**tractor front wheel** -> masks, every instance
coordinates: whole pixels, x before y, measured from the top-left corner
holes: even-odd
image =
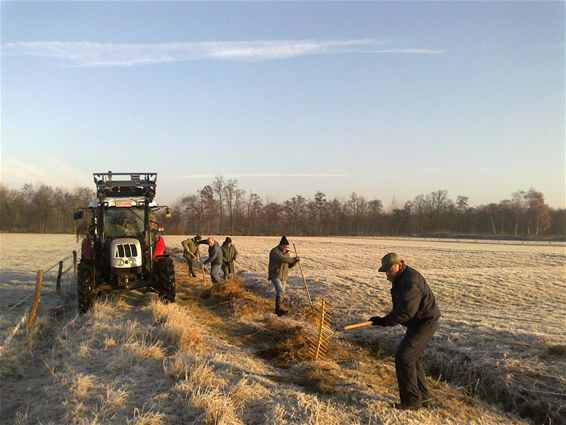
[[[174,302],[176,294],[176,286],[174,265],[172,259],[168,257],[161,257],[155,260],[155,288],[161,300],[165,302]]]
[[[93,265],[87,261],[80,261],[78,265],[77,276],[78,274],[77,282],[78,308],[80,313],[86,313],[92,306],[94,300],[95,290],[95,274]]]

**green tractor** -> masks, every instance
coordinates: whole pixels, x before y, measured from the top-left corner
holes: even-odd
[[[170,209],[165,206],[159,206],[154,202],[157,173],[116,173],[93,173],[97,194],[97,199],[73,215],[75,220],[86,220],[86,237],[82,240],[81,257],[78,266],[78,308],[81,313],[87,312],[91,307],[97,293],[103,291],[131,290],[145,288],[156,292],[163,301],[174,302],[176,294],[175,272],[172,258],[164,254],[164,243],[159,234],[162,228],[155,219],[157,210],[165,208],[165,217],[171,217]]]

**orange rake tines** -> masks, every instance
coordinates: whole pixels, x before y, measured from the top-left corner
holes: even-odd
[[[325,298],[321,298],[313,307],[314,313],[313,320],[314,330],[308,341],[309,346],[308,351],[313,360],[316,361],[326,358],[328,349],[329,340],[333,332],[331,328],[331,316],[330,305],[326,302]]]

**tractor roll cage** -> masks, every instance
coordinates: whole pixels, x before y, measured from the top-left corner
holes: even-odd
[[[97,188],[97,196],[99,200],[109,197],[146,197],[151,202],[155,196],[156,190],[156,185],[157,173],[144,172],[136,173],[114,173],[110,171],[106,173],[93,173],[94,181]]]

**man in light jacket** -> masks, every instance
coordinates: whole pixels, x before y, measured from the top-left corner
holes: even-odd
[[[211,268],[210,273],[213,284],[221,284],[223,281],[220,275],[223,258],[222,250],[219,244],[211,237],[209,237],[205,240],[198,243],[205,243],[209,246],[208,253],[208,258],[202,264],[210,264]]]

